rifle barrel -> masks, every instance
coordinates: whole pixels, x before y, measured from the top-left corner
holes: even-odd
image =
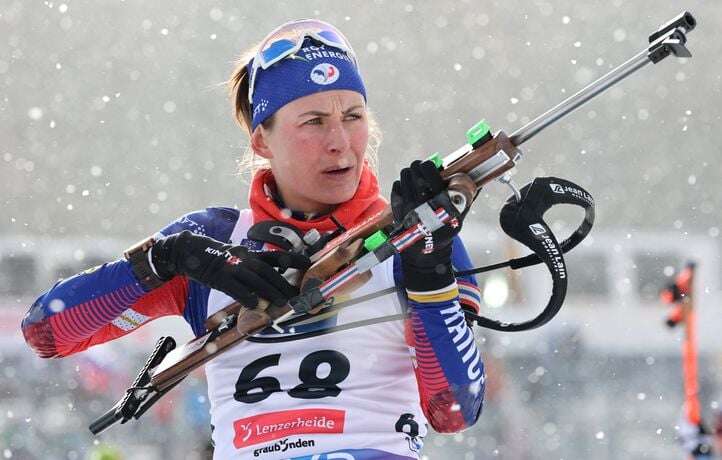
[[[566,99],[517,130],[510,135],[512,145],[518,146],[530,139],[542,130],[585,103],[608,88],[651,62],[648,56],[649,51],[646,49]]]

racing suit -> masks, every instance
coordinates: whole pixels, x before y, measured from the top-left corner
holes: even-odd
[[[269,331],[258,336],[277,340],[273,344],[243,341],[206,364],[215,459],[418,459],[429,424],[438,432],[457,432],[475,423],[481,411],[484,391],[484,366],[472,332],[465,321],[461,307],[479,311],[480,294],[473,277],[459,277],[453,285],[434,292],[411,292],[403,289],[342,309],[339,314],[306,327],[325,328],[408,311],[407,319],[372,324],[296,340],[293,333],[303,332],[303,325],[287,335]],[[36,300],[21,323],[26,342],[42,357],[64,357],[130,333],[147,322],[166,315],[182,315],[197,336],[204,334],[206,318],[233,301],[227,295],[180,275],[147,293],[133,274],[129,262],[121,259],[86,271],[59,282]],[[246,238],[254,219],[251,211],[214,207],[187,214],[159,231],[157,238],[186,230],[254,250],[265,250],[264,243]],[[354,298],[394,286],[404,286],[398,255],[373,268],[373,278],[349,297]],[[471,264],[459,237],[454,238],[452,263],[457,270],[469,268]]]

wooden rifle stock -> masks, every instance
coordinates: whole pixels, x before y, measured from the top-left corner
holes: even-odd
[[[226,316],[223,322],[211,331],[175,349],[168,354],[159,365],[150,371],[150,384],[158,390],[162,391],[185,377],[193,370],[240,341],[259,332],[269,326],[272,322],[271,316],[280,313],[268,305],[268,301],[261,301],[257,307],[253,308],[241,307],[238,302],[231,305],[238,305],[238,312]]]

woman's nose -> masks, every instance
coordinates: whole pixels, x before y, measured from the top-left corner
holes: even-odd
[[[350,135],[343,123],[339,121],[330,123],[327,136],[327,150],[333,153],[339,153],[344,152],[349,148],[350,142]]]

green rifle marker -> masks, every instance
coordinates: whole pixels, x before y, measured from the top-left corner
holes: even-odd
[[[429,161],[433,162],[437,169],[442,169],[443,165],[443,160],[439,152],[436,152],[427,158],[427,161]]]
[[[364,246],[367,251],[371,252],[375,250],[387,241],[388,237],[382,230],[378,230],[364,240]]]
[[[477,123],[469,129],[466,133],[467,142],[474,147],[476,147],[482,144],[488,140],[492,138],[490,127],[483,119]]]

